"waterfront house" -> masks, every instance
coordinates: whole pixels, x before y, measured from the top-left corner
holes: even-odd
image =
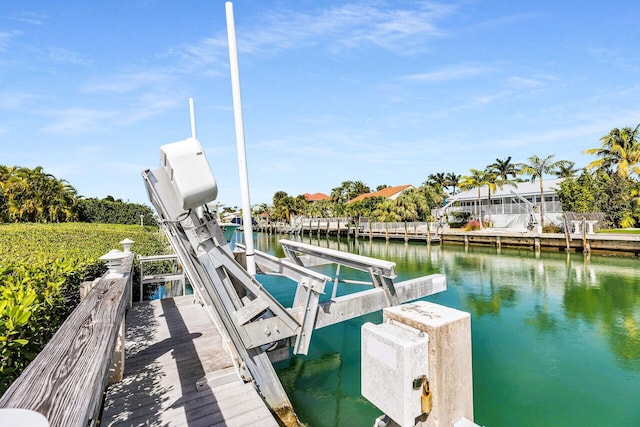
[[[540,193],[540,184],[537,180],[533,182],[523,182],[516,185],[506,185],[496,188],[491,194],[491,204],[489,208],[488,186],[480,187],[480,203],[478,207],[478,188],[470,189],[450,197],[443,208],[435,209],[432,213],[437,218],[446,218],[451,222],[453,217],[459,216],[458,212],[469,212],[472,218],[477,218],[479,211],[484,221],[488,221],[490,216],[493,228],[530,229],[540,224],[540,205],[542,201]],[[544,179],[544,206],[545,224],[551,223],[562,224],[562,207],[556,191],[562,178]]]

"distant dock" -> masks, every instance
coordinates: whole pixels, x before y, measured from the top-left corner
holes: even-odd
[[[424,222],[403,222],[385,223],[361,221],[356,224],[348,218],[322,218],[320,219],[306,219],[295,221],[291,224],[279,223],[262,224],[258,225],[257,230],[270,233],[317,236],[324,236],[347,237],[359,239],[382,239],[398,241],[416,241],[430,243],[439,243],[438,223]]]
[[[413,242],[423,242],[429,244],[455,244],[469,246],[492,246],[500,249],[504,247],[527,248],[534,250],[542,250],[609,254],[640,257],[640,234],[589,233],[583,228],[581,232],[561,233],[542,233],[531,231],[512,229],[489,229],[474,231],[466,231],[441,227],[438,223],[418,222],[399,222],[393,223],[363,222],[355,223],[347,218],[331,218],[329,219],[307,219],[290,224],[278,223],[258,226],[257,230],[270,233],[301,235],[315,237],[342,237],[360,239]]]
[[[457,231],[449,230],[440,234],[441,244],[459,244],[467,246],[492,246],[498,249],[505,247],[527,248],[535,250],[543,250],[607,254],[633,256],[640,257],[640,234],[588,233],[547,233],[525,232],[489,229],[484,231]]]

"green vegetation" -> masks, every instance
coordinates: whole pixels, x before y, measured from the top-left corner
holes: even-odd
[[[313,202],[308,202],[302,194],[294,198],[283,191],[276,192],[273,198],[273,205],[269,206],[263,204],[253,213],[257,215],[267,214],[271,221],[289,221],[292,216],[323,217],[350,217],[356,219],[360,217],[367,217],[374,221],[390,222],[407,221],[425,221],[429,219],[431,209],[442,206],[445,195],[443,188],[432,185],[426,182],[418,188],[409,188],[404,191],[394,200],[373,196],[354,202],[349,201],[360,195],[372,192],[370,188],[359,181],[346,181],[331,191],[330,199]],[[377,189],[383,189],[390,186],[381,184]]]
[[[54,223],[74,221],[114,224],[140,224],[142,215],[142,222],[146,225],[157,225],[152,211],[148,206],[126,202],[109,196],[104,199],[91,198],[87,199],[77,195],[76,189],[67,182],[47,173],[39,166],[33,169],[15,166],[11,167],[0,165],[0,223],[9,222]]]
[[[587,165],[587,169],[614,171],[618,175],[625,178],[630,176],[631,174],[640,175],[640,143],[638,139],[639,136],[640,124],[634,129],[627,127],[622,129],[614,128],[606,135],[600,138],[601,144],[601,148],[591,148],[584,151],[584,153],[597,156],[599,158]]]
[[[598,233],[604,233],[623,234],[640,234],[640,229],[602,229],[595,231]]]
[[[110,195],[103,199],[92,198],[82,199],[78,199],[78,217],[79,221],[92,223],[115,224],[140,224],[154,226],[158,225],[151,209],[146,205],[124,202],[121,200],[115,200]]]
[[[167,250],[166,240],[156,227],[144,227],[128,225],[112,225],[77,223],[58,224],[0,224],[0,246],[2,250],[0,257],[0,395],[43,347],[78,303],[78,287],[84,280],[90,280],[103,274],[105,269],[103,264],[98,258],[112,249],[121,248],[119,242],[128,237],[135,241],[132,250],[143,255],[163,253]]]
[[[9,167],[0,165],[0,222],[53,222],[72,221],[77,218],[76,205],[77,201],[76,190],[64,180],[60,180],[51,175],[44,172],[39,166],[34,169],[19,167]]]

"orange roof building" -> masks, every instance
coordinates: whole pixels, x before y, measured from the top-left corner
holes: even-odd
[[[315,193],[313,194],[307,193],[304,194],[305,199],[309,202],[317,202],[323,200],[327,200],[331,197],[323,193]]]
[[[408,184],[409,185],[404,185],[384,188],[384,189],[374,192],[362,194],[354,198],[347,202],[348,204],[356,202],[371,197],[384,197],[391,200],[395,200],[400,194],[409,189],[415,189],[414,185]]]

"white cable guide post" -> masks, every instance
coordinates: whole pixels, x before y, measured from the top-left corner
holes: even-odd
[[[197,139],[196,133],[195,116],[194,103],[193,98],[189,98],[190,118],[191,127],[191,131],[192,137]]]
[[[253,234],[251,210],[248,182],[248,177],[245,144],[240,87],[238,58],[235,27],[233,12],[233,6],[231,2],[225,2],[230,65],[232,88],[237,149],[242,202],[244,232],[246,248],[246,267],[249,274],[255,277],[256,271],[254,253]]]

